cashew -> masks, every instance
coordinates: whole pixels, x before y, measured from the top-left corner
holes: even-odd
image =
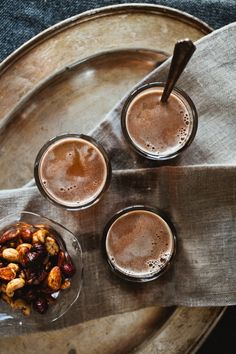
[[[53,256],[57,254],[58,254],[59,250],[59,247],[54,239],[54,238],[48,236],[47,238],[46,236],[46,241],[45,243],[47,251],[51,256]]]
[[[7,284],[6,291],[6,293],[8,297],[13,297],[16,290],[21,288],[24,287],[25,284],[25,280],[22,278],[16,278],[12,280]]]
[[[32,245],[28,243],[23,243],[19,245],[18,245],[16,249],[18,252],[23,248],[28,248],[29,251],[32,247]]]
[[[2,253],[2,257],[8,261],[13,262],[18,262],[19,260],[19,254],[17,250],[13,248],[7,248],[5,249],[4,249]]]
[[[30,305],[28,305],[25,301],[21,299],[18,299],[13,302],[12,307],[15,309],[20,309],[25,316],[26,316],[30,315],[31,309]]]
[[[48,231],[44,229],[41,229],[35,232],[34,233],[32,238],[32,242],[35,243],[43,243],[45,242],[45,238],[49,233]]]

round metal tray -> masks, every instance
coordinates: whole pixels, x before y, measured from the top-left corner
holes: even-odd
[[[0,108],[0,159],[1,163],[0,188],[20,186],[32,177],[32,164],[39,147],[50,137],[64,131],[78,131],[86,133],[95,126],[123,95],[166,57],[164,53],[171,54],[175,40],[185,37],[195,40],[212,31],[207,25],[196,19],[179,11],[159,6],[133,4],[108,7],[91,11],[67,20],[53,27],[34,38],[5,60],[0,67],[0,90],[2,98],[2,104]],[[68,352],[73,349],[80,353],[125,353],[129,352],[146,353],[180,353],[193,352],[218,320],[223,312],[223,308],[167,308],[153,307],[122,315],[112,316],[56,331],[52,334],[46,332],[31,334],[26,337],[5,338],[0,340],[1,352],[22,353],[30,353],[37,342],[37,351]]]

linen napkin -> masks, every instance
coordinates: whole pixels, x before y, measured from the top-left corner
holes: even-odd
[[[171,164],[180,166],[166,166],[146,169],[117,171],[113,173],[112,184],[102,201],[90,209],[74,213],[57,208],[43,199],[35,187],[0,192],[0,218],[17,211],[26,210],[48,216],[64,225],[77,235],[81,243],[84,254],[85,279],[79,300],[65,316],[46,328],[36,328],[41,329],[58,328],[99,317],[133,310],[150,305],[218,306],[236,304],[236,263],[235,204],[236,198],[235,191],[236,173],[235,160],[236,144],[235,140],[236,122],[234,117],[235,105],[233,98],[235,83],[235,51],[236,23],[217,31],[197,42],[197,49],[187,69],[179,81],[178,86],[187,91],[196,104],[199,115],[199,130],[194,142],[181,158],[174,160]],[[171,269],[162,277],[152,283],[134,285],[120,280],[110,273],[101,254],[100,241],[104,225],[114,213],[126,206],[139,203],[158,207],[168,213],[177,230],[178,248],[175,261]],[[108,151],[112,161],[113,169],[126,168],[152,167],[157,164],[143,159],[130,150],[122,136],[120,128],[120,114],[125,97],[106,118],[102,124],[91,134],[100,141]],[[169,60],[150,75],[142,83],[163,80],[168,70]],[[2,335],[9,334],[5,323],[1,331]],[[20,334],[18,329],[12,326],[11,335]],[[25,332],[23,326],[20,331]]]
[[[236,304],[236,196],[235,187],[236,167],[232,166],[224,167],[217,166],[201,167],[181,167],[165,166],[160,168],[120,171],[116,171],[113,176],[112,185],[102,200],[92,208],[77,212],[69,212],[53,206],[42,198],[36,187],[30,187],[22,193],[22,189],[18,189],[0,193],[1,203],[4,207],[1,213],[5,214],[10,210],[15,212],[23,210],[30,210],[58,221],[75,233],[81,244],[83,252],[84,274],[84,280],[81,294],[77,302],[63,317],[54,323],[43,328],[39,325],[37,330],[63,327],[104,316],[130,311],[150,305],[219,306]],[[176,229],[177,235],[177,253],[170,269],[162,276],[153,282],[142,284],[132,284],[120,279],[110,271],[101,253],[101,239],[104,227],[113,214],[124,207],[137,204],[151,205],[159,208],[169,215]],[[11,335],[24,333],[25,328],[11,327]],[[1,334],[9,334],[5,323],[0,322]]]
[[[196,50],[187,67],[177,82],[177,86],[183,89],[192,99],[197,109],[199,118],[199,124],[197,134],[193,143],[180,157],[167,163],[173,165],[191,165],[222,164],[232,164],[236,162],[236,140],[235,136],[236,132],[236,96],[235,92],[236,82],[236,22],[212,33],[196,42]],[[112,163],[114,169],[135,168],[149,166],[157,166],[159,162],[151,162],[140,156],[130,148],[125,141],[121,131],[120,118],[122,108],[128,96],[127,94],[108,115],[100,126],[93,131],[92,135],[102,143],[104,147],[109,153]],[[144,79],[141,84],[158,81],[165,81],[167,77],[170,61],[169,59]],[[140,86],[140,82],[136,87]]]

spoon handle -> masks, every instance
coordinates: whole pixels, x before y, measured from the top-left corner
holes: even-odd
[[[168,99],[171,92],[177,81],[187,64],[190,59],[196,48],[192,41],[188,39],[184,39],[186,40],[181,40],[176,43],[174,49],[173,57],[171,62],[168,76],[163,93],[161,99],[161,103],[167,102]]]

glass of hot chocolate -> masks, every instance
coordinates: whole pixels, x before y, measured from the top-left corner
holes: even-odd
[[[52,139],[43,146],[37,155],[34,168],[34,174],[36,183],[42,195],[56,205],[71,210],[79,210],[89,207],[98,202],[110,184],[111,172],[111,166],[107,154],[101,145],[92,138],[88,136],[80,134],[63,134]]]
[[[143,156],[150,159],[159,161],[171,159],[177,156],[185,150],[192,142],[196,134],[198,122],[198,115],[194,104],[188,95],[182,90],[176,87],[172,90],[167,102],[162,103],[161,100],[165,84],[163,83],[154,82],[141,86],[130,94],[124,105],[121,116],[121,122],[123,134],[128,142],[134,150]]]
[[[147,207],[138,205],[126,208],[114,215],[105,227],[103,239],[103,248],[105,257],[112,271],[120,277],[126,280],[136,282],[145,282],[153,280],[157,278],[167,270],[173,259],[176,249],[176,235],[174,227],[167,217],[162,212],[151,207]]]

